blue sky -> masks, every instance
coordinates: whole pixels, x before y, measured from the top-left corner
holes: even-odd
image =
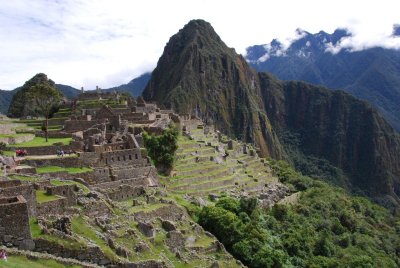
[[[93,89],[96,85],[105,88],[125,83],[145,72],[154,68],[170,36],[174,34],[190,20],[200,18],[209,21],[228,46],[235,48],[237,52],[244,53],[247,46],[269,43],[275,37],[288,44],[295,36],[295,29],[300,28],[312,33],[322,30],[331,33],[338,27],[350,29],[354,36],[341,45],[357,50],[379,45],[392,48],[400,48],[400,38],[390,38],[393,24],[400,23],[400,1],[391,0],[369,1],[354,1],[344,0],[328,1],[306,0],[301,1],[291,0],[272,1],[268,0],[227,1],[200,0],[196,1],[172,0],[165,1],[159,0],[133,1],[123,0],[3,0],[0,6],[0,89],[9,90],[16,88],[37,73],[44,72],[57,83],[65,84],[80,88]]]

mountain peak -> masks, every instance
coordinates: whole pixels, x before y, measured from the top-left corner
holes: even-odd
[[[281,157],[281,149],[280,144],[270,126],[267,116],[263,113],[264,107],[259,97],[260,91],[256,72],[250,68],[244,59],[222,41],[209,23],[202,20],[192,20],[187,24],[176,34],[170,38],[146,88],[143,93],[143,97],[147,100],[156,101],[161,105],[174,108],[176,112],[196,115],[208,123],[212,122],[224,133],[256,144],[264,155]]]
[[[209,22],[199,19],[195,19],[197,20],[192,20],[187,23],[177,34],[171,37],[169,44],[172,46],[177,47],[175,46],[181,47],[187,45],[191,43],[198,43],[201,48],[204,44],[211,43],[213,46],[217,43],[223,43],[222,41]]]

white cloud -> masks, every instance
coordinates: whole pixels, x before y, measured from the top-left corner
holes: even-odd
[[[338,0],[334,2],[312,0],[296,1],[285,0],[279,1],[250,0],[245,2],[241,1],[214,1],[210,0],[192,1],[177,0],[161,1],[152,0],[142,1],[118,0],[32,0],[2,1],[0,8],[0,89],[13,89],[39,72],[44,72],[55,81],[77,87],[93,88],[97,85],[104,88],[124,83],[146,71],[152,70],[170,37],[186,24],[190,19],[202,18],[210,22],[227,45],[234,48],[240,53],[244,53],[247,46],[266,43],[275,38],[281,39],[285,49],[298,35],[293,36],[293,29],[301,28],[313,33],[322,30],[330,32],[339,27],[346,27],[354,33],[354,39],[343,41],[340,45],[361,49],[372,45],[383,44],[388,47],[398,47],[398,39],[389,38],[394,23],[399,23],[398,14],[400,3],[391,0],[371,1],[364,1],[361,9],[357,1]]]

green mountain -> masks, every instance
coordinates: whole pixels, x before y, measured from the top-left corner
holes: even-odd
[[[26,104],[28,103],[28,99],[27,94],[32,86],[40,84],[48,85],[52,87],[56,87],[55,82],[50,79],[48,79],[46,74],[41,73],[37,74],[29,80],[25,82],[23,86],[14,90],[17,92],[13,95],[8,111],[8,117],[19,117],[28,115],[28,108]]]
[[[114,90],[122,92],[129,92],[132,96],[136,97],[141,95],[149,80],[151,76],[151,73],[145,73],[135,78],[126,84],[124,84],[104,90],[107,91],[114,91]]]
[[[248,142],[255,142],[265,156],[282,157],[282,147],[269,121],[261,97],[261,89],[258,83],[257,73],[249,67],[245,60],[232,49],[227,47],[216,33],[210,24],[201,20],[192,20],[182,29],[169,40],[154,72],[143,93],[143,97],[148,100],[154,100],[167,107],[172,107],[180,113],[196,114],[207,122],[216,124],[218,128],[227,134],[241,139]]]
[[[79,95],[81,91],[73,87],[67,85],[59,84],[55,84],[56,88],[60,90],[63,94],[64,96],[68,98],[72,98],[77,97],[78,93]]]
[[[316,177],[329,175],[341,185],[348,185],[375,196],[388,195],[391,203],[400,204],[400,137],[386,121],[369,105],[341,91],[333,92],[327,89],[300,82],[283,82],[265,73],[256,73],[241,56],[224,44],[208,22],[200,20],[192,20],[176,34],[170,38],[146,88],[143,93],[144,99],[156,101],[166,106],[172,106],[175,110],[198,115],[206,121],[215,123],[219,129],[227,134],[249,142],[254,142],[264,156],[283,157],[298,166],[306,173]]]
[[[395,198],[394,202],[399,202],[400,190],[400,136],[371,105],[364,101],[359,100],[340,90],[334,91],[297,81],[283,82],[266,73],[260,73],[260,79],[263,90],[263,98],[267,112],[274,128],[279,134],[280,139],[285,145],[287,151],[298,170],[311,175],[315,164],[311,165],[310,161],[304,161],[304,158],[316,157],[320,159],[324,159],[334,166],[344,171],[351,185],[365,191],[372,196],[380,196],[388,194]],[[346,180],[338,184],[346,184]],[[338,171],[336,178],[341,176]]]
[[[0,113],[5,114],[7,113],[9,105],[11,101],[13,94],[14,96],[14,91],[0,90]]]
[[[303,37],[293,42],[286,50],[279,41],[275,40],[266,45],[258,45],[247,48],[246,58],[256,70],[271,72],[280,79],[287,80],[300,80],[328,87],[332,89],[342,89],[356,97],[367,101],[377,108],[390,124],[400,132],[400,50],[376,47],[359,51],[351,51],[344,49],[337,53],[329,53],[329,48],[336,45],[351,34],[344,30],[338,29],[332,35],[322,31],[316,34],[312,34],[305,31],[298,31]],[[397,33],[395,28],[393,34]]]

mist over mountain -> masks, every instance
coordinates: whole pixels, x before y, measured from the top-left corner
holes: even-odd
[[[205,120],[214,122],[221,131],[241,139],[254,143],[261,148],[261,155],[286,158],[306,173],[317,176],[322,173],[340,176],[343,181],[338,183],[344,186],[347,184],[354,189],[359,189],[373,196],[391,196],[393,202],[399,202],[400,186],[400,138],[390,125],[369,104],[341,91],[335,91],[301,82],[283,82],[266,73],[257,73],[232,49],[227,47],[216,33],[209,23],[201,20],[192,20],[176,34],[170,38],[146,88],[143,93],[145,99],[155,101],[181,112],[197,114]],[[347,33],[343,31],[338,31],[332,36],[322,33],[318,42],[309,46],[311,51],[319,48],[325,37],[334,43]],[[303,40],[298,42],[306,44],[309,40]],[[253,57],[259,57],[254,51]],[[310,51],[304,51],[305,56]]]
[[[334,89],[342,89],[356,97],[367,101],[377,108],[386,119],[395,129],[400,130],[400,51],[396,50],[377,47],[358,51],[351,51],[345,48],[338,51],[338,45],[342,40],[351,35],[346,30],[338,29],[331,35],[322,31],[316,34],[312,34],[298,29],[300,38],[291,43],[286,49],[277,39],[266,45],[257,45],[247,48],[246,60],[259,71],[267,71],[272,73],[282,80],[300,80]],[[399,35],[399,27],[395,25],[393,35]]]

